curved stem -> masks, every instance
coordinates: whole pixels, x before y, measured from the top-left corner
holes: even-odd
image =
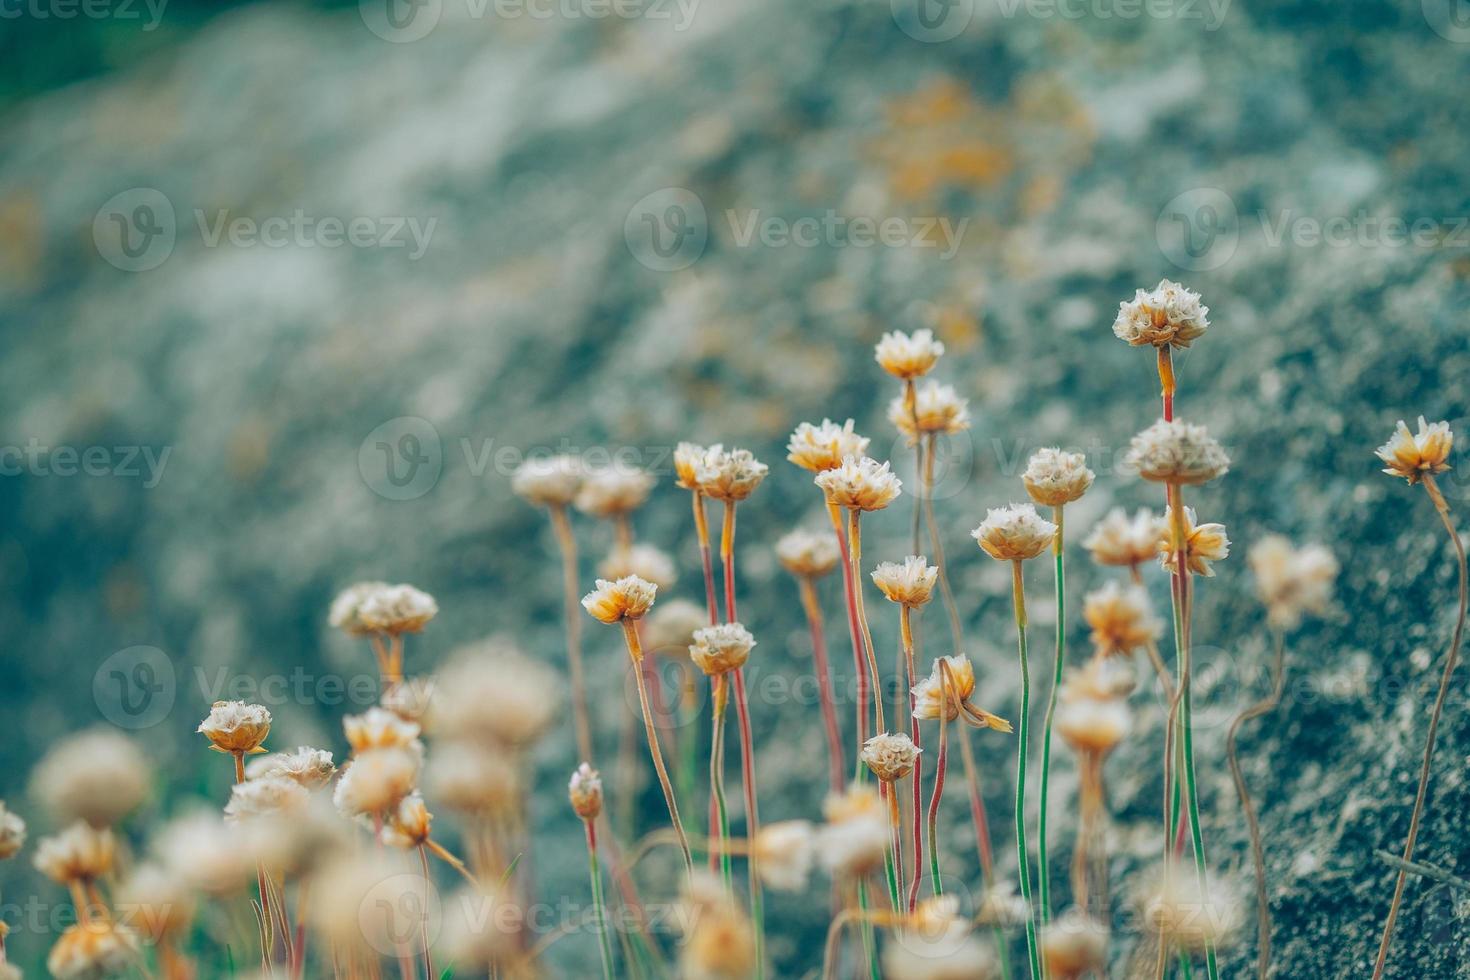
[[[853,567],[848,542],[844,532],[840,508],[829,503],[828,510],[840,551],[846,608],[854,662],[857,692],[856,706],[858,745],[863,745],[869,738],[867,701],[869,697],[866,662],[864,653],[862,630],[858,623]],[[855,778],[861,780],[866,769],[860,759],[856,761]]]
[[[687,872],[692,878],[693,870],[691,850],[679,814],[673,790],[664,762],[650,706],[647,688],[641,668],[642,652],[641,643],[633,621],[625,620],[622,623],[625,640],[633,663],[633,671],[636,680],[649,750],[665,799],[673,827],[679,840]]]
[[[876,732],[887,732],[884,712],[880,673],[874,652],[872,639],[865,609],[863,582],[861,575],[861,550],[860,509],[850,509],[849,514],[848,539],[855,600],[855,614],[861,629],[872,691],[876,720]]]
[[[835,793],[841,793],[844,783],[844,754],[839,725],[837,720],[833,687],[824,634],[822,613],[814,582],[809,576],[798,576],[800,595],[810,630],[813,653],[813,667],[817,677],[823,720],[828,744],[830,789]]]
[[[982,887],[988,887],[994,880],[993,853],[987,813],[980,789],[977,769],[968,731],[962,729],[958,739],[961,746],[962,756],[969,792],[972,821],[976,835],[977,851],[982,873]]]
[[[1427,793],[1438,727],[1448,693],[1452,675],[1457,665],[1466,621],[1468,599],[1466,554],[1447,504],[1432,475],[1424,475],[1423,483],[1455,548],[1459,575],[1459,603],[1456,623],[1435,702],[1430,717],[1410,827],[1403,854],[1403,862],[1412,861]],[[1394,893],[1374,969],[1373,980],[1380,980],[1383,973],[1406,883],[1407,870],[1401,867],[1397,876]]]
[[[712,834],[717,845],[710,850],[712,855],[718,850],[722,880],[727,891],[733,892],[731,861],[728,845],[730,834],[727,804],[724,788],[724,736],[726,709],[728,698],[728,681],[724,674],[711,677],[712,689],[712,731],[709,770],[710,785],[716,802],[717,820]]]
[[[912,851],[912,876],[907,895],[907,908],[910,915],[915,911],[920,882],[923,854],[923,842],[921,815],[923,810],[922,795],[922,753],[916,756],[912,776],[911,815],[913,846]],[[917,683],[914,644],[911,626],[911,608],[906,605],[900,605],[900,631],[906,669],[908,715],[910,723],[910,736],[916,748],[922,748],[920,726],[915,713],[916,699],[912,690]]]
[[[897,788],[895,783],[885,780],[879,780],[880,799],[888,812],[889,829],[884,852],[885,878],[889,895],[890,907],[896,910],[902,908],[902,880],[899,868],[899,840],[901,836],[901,823],[897,806]]]
[[[947,732],[948,716],[952,700],[958,701],[957,695],[950,694],[953,681],[948,663],[941,658],[937,661],[940,667],[941,699],[942,707],[939,714],[939,750],[936,762],[935,779],[928,812],[928,830],[930,867],[933,895],[940,896],[943,892],[937,842],[937,819],[946,776],[948,743]]]
[[[1273,645],[1274,649],[1271,693],[1267,698],[1250,706],[1232,721],[1227,734],[1227,759],[1248,824],[1254,870],[1257,906],[1258,942],[1258,975],[1261,980],[1267,980],[1271,951],[1271,922],[1265,882],[1265,865],[1259,819],[1250,795],[1237,755],[1237,740],[1240,728],[1246,722],[1270,713],[1279,705],[1284,691],[1284,638],[1282,630],[1273,630]]]
[[[1050,884],[1047,843],[1048,802],[1053,720],[1062,679],[1065,654],[1065,587],[1063,546],[1064,530],[1064,506],[1054,506],[1053,519],[1057,529],[1053,538],[1056,602],[1056,618],[1054,668],[1043,729],[1039,799],[1038,842],[1038,869],[1040,915],[1043,925],[1051,920]]]
[[[1015,817],[1019,876],[1022,898],[1026,906],[1026,934],[1031,980],[1039,980],[1043,975],[1040,963],[1035,916],[1032,900],[1031,876],[1025,823],[1026,775],[1029,743],[1030,680],[1027,647],[1027,619],[1024,593],[1023,562],[1013,561],[1013,590],[1014,616],[1017,628],[1019,660],[1021,675],[1021,702],[1018,726],[1017,781],[1015,804]]]

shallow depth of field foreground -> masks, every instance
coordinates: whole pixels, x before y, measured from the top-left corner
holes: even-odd
[[[526,980],[536,978],[940,980],[1470,978],[1470,730],[1466,670],[1470,221],[1463,84],[1470,34],[1449,2],[1008,3],[1003,0],[408,2],[105,5],[30,0],[0,19],[0,567],[5,666],[0,705],[0,980]]]

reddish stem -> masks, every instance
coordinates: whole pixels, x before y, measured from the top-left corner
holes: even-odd
[[[848,546],[843,530],[843,524],[838,507],[829,504],[829,512],[839,547],[849,630],[851,638],[857,685],[857,724],[859,746],[868,740],[868,717],[867,704],[869,695],[866,660],[860,626],[858,622],[853,578]]]
[[[799,581],[800,593],[810,629],[813,651],[813,665],[817,676],[822,713],[828,742],[831,790],[840,794],[844,785],[844,755],[835,706],[835,701],[825,641],[821,610],[814,582],[810,577],[800,576]]]

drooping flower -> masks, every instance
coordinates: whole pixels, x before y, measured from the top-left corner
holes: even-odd
[[[1058,526],[1039,516],[1033,505],[1028,503],[988,510],[985,520],[971,533],[984,551],[997,560],[1021,561],[1035,558],[1052,545]]]
[[[850,418],[840,427],[827,418],[819,425],[803,422],[793,432],[788,442],[788,460],[814,473],[838,468],[847,457],[861,458],[866,453],[870,440],[854,431],[854,422]]]
[[[1198,524],[1194,509],[1187,506],[1183,509],[1185,516],[1184,527],[1187,544],[1187,567],[1193,574],[1204,577],[1214,577],[1214,572],[1211,563],[1228,557],[1230,542],[1224,525],[1219,523]],[[1166,540],[1161,549],[1159,557],[1162,567],[1168,571],[1174,571],[1177,563],[1170,543]],[[1171,522],[1173,512],[1171,507],[1166,513]]]
[[[814,578],[825,576],[835,568],[840,556],[835,537],[831,531],[822,532],[803,529],[798,529],[787,533],[777,541],[776,552],[778,559],[786,570],[796,576]]]
[[[1418,419],[1417,433],[1412,434],[1403,420],[1398,421],[1395,432],[1388,442],[1377,449],[1375,454],[1385,465],[1384,474],[1405,478],[1411,486],[1427,475],[1435,475],[1451,468],[1447,460],[1453,445],[1453,434],[1446,421],[1429,424],[1421,415]]]
[[[615,624],[627,620],[641,619],[653,605],[657,591],[657,586],[635,575],[630,575],[614,581],[596,579],[596,588],[581,599],[583,606],[592,617],[606,624]]]
[[[1185,348],[1205,333],[1209,326],[1208,309],[1200,303],[1200,295],[1175,282],[1165,279],[1152,291],[1137,290],[1133,300],[1121,303],[1113,328],[1114,335],[1133,346],[1145,346]]]
[[[952,435],[968,430],[971,422],[967,399],[960,397],[953,386],[932,381],[927,381],[917,387],[912,408],[901,395],[890,402],[887,412],[888,419],[906,438],[909,445],[913,445],[923,436],[931,434]]]
[[[851,510],[872,511],[886,508],[901,492],[901,481],[892,473],[888,462],[878,463],[874,458],[864,457],[848,457],[836,468],[819,472],[814,481],[823,491],[828,503]]]
[[[1256,578],[1258,595],[1266,606],[1271,623],[1281,629],[1294,629],[1306,614],[1321,615],[1331,602],[1332,590],[1339,568],[1337,561],[1329,550],[1321,545],[1311,544],[1296,549],[1287,538],[1277,535],[1267,535],[1250,548],[1247,558]]]
[[[1023,483],[1032,499],[1039,505],[1055,507],[1076,501],[1091,487],[1095,475],[1086,465],[1086,457],[1081,453],[1066,452],[1058,448],[1043,448],[1032,455],[1022,476]]]
[[[875,348],[875,359],[886,372],[902,380],[912,380],[928,373],[945,351],[944,343],[934,339],[933,332],[928,329],[921,329],[909,334],[899,331],[885,332]]]
[[[1012,731],[1011,723],[973,705],[971,701],[976,685],[973,664],[963,653],[935,659],[930,675],[914,686],[911,691],[915,699],[914,717],[920,720],[936,720],[942,717],[949,722],[963,717],[968,725],[1006,732]]]
[[[1082,543],[1092,554],[1094,561],[1101,565],[1116,567],[1135,567],[1156,558],[1160,543],[1167,535],[1167,526],[1163,519],[1146,508],[1140,508],[1131,519],[1122,508],[1114,508],[1094,528],[1090,534]]]
[[[1203,426],[1191,424],[1177,419],[1170,421],[1160,419],[1132,439],[1123,464],[1147,480],[1178,485],[1189,485],[1206,483],[1228,472],[1230,461],[1225,451]]]
[[[928,565],[923,556],[909,556],[901,563],[881,562],[871,574],[872,580],[890,601],[910,608],[924,605],[931,600],[938,573],[937,567]]]
[[[726,623],[695,630],[689,651],[691,658],[700,669],[709,676],[721,675],[739,669],[745,664],[756,641],[750,632],[740,623]]]

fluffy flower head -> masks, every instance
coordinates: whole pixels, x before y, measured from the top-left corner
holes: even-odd
[[[1332,598],[1332,590],[1339,568],[1337,561],[1327,548],[1313,544],[1297,549],[1285,538],[1278,535],[1267,535],[1250,548],[1247,558],[1256,578],[1258,595],[1266,606],[1272,624],[1283,629],[1295,628],[1306,614],[1319,615],[1325,611]]]
[[[587,763],[583,761],[573,773],[569,781],[568,790],[569,799],[575,813],[583,820],[593,820],[600,814],[603,804],[603,788],[600,774]]]
[[[82,819],[97,827],[114,824],[148,797],[153,779],[152,767],[136,743],[113,730],[97,729],[70,736],[50,749],[35,767],[31,788],[45,808],[61,820]]]
[[[657,591],[656,585],[635,575],[629,575],[614,581],[596,579],[596,588],[581,599],[582,605],[592,617],[604,623],[613,624],[642,618],[653,605]]]
[[[922,750],[914,744],[909,735],[901,733],[895,734],[883,733],[872,737],[865,742],[860,754],[861,759],[880,781],[889,782],[904,778],[912,772]]]
[[[923,556],[908,556],[903,563],[881,562],[871,574],[872,580],[890,601],[909,607],[921,606],[930,601],[937,578],[938,570],[936,566],[929,566]]]
[[[269,733],[272,720],[271,712],[262,705],[246,703],[242,701],[215,701],[207,718],[201,722],[196,731],[206,735],[215,750],[228,753],[259,753],[265,751],[260,747]]]
[[[875,349],[875,359],[884,370],[902,380],[912,380],[928,373],[945,351],[944,344],[934,339],[932,331],[928,329],[920,329],[911,334],[895,331],[884,333]]]
[[[1092,629],[1091,639],[1101,655],[1126,655],[1158,638],[1162,631],[1162,623],[1153,614],[1146,591],[1142,586],[1109,582],[1101,588],[1087,594],[1084,599],[1083,617]]]
[[[788,442],[788,460],[810,471],[819,472],[840,467],[846,457],[863,457],[871,440],[854,432],[854,422],[850,418],[840,427],[827,418],[819,425],[803,422],[793,432]]]
[[[971,533],[984,551],[997,560],[1021,561],[1035,558],[1052,545],[1057,529],[1056,525],[1039,516],[1032,504],[1013,504],[1007,507],[988,510],[985,520]]]
[[[1187,544],[1187,565],[1191,573],[1203,577],[1214,577],[1212,562],[1228,558],[1230,542],[1224,524],[1214,523],[1198,524],[1194,509],[1186,506],[1184,510],[1185,517],[1184,526]],[[1160,552],[1160,564],[1167,570],[1172,571],[1176,564],[1174,553],[1166,541]],[[1172,517],[1172,508],[1167,513]]]
[[[851,510],[872,511],[886,508],[901,492],[901,481],[891,471],[888,462],[879,463],[870,457],[859,457],[846,457],[839,467],[817,473],[814,481],[823,491],[829,503]]]
[[[564,507],[573,504],[582,485],[584,468],[580,458],[569,455],[553,455],[555,456],[527,458],[513,474],[511,484],[513,492],[535,506],[550,507]]]
[[[744,666],[756,641],[753,636],[739,623],[726,623],[699,629],[694,632],[689,654],[697,666],[708,675],[713,676],[727,673]]]
[[[1086,465],[1084,454],[1067,452],[1057,448],[1043,448],[1032,455],[1022,476],[1023,483],[1032,499],[1038,504],[1052,507],[1061,506],[1079,499],[1091,486],[1095,475]]]
[[[1184,422],[1180,420],[1166,421],[1161,419],[1134,437],[1125,455],[1124,464],[1146,480],[1181,485],[1203,484],[1228,473],[1230,459],[1218,442],[1209,435],[1205,427]]]
[[[1115,567],[1130,567],[1137,566],[1156,557],[1162,540],[1167,536],[1167,525],[1162,518],[1145,508],[1140,508],[1131,519],[1122,508],[1114,508],[1093,529],[1083,543],[1098,564]]]
[[[1133,346],[1145,346],[1185,348],[1205,333],[1209,326],[1207,308],[1200,303],[1200,295],[1175,282],[1165,279],[1152,291],[1137,290],[1133,300],[1121,303],[1113,328],[1114,335]]]
[[[642,470],[626,466],[610,465],[584,471],[584,480],[575,500],[575,507],[595,517],[607,519],[619,517],[632,512],[643,504],[655,482],[653,476]]]
[[[835,537],[831,531],[827,532],[798,529],[787,533],[777,541],[776,552],[779,561],[787,571],[794,575],[811,578],[823,577],[834,569],[840,557]]]
[[[758,461],[750,451],[742,449],[724,450],[720,445],[711,447],[699,458],[694,461],[693,474],[696,488],[706,496],[726,502],[735,502],[746,499],[763,481],[769,470],[768,466]]]
[[[889,421],[904,435],[911,446],[917,443],[921,436],[932,434],[953,435],[968,430],[971,422],[967,400],[959,396],[953,386],[932,381],[927,381],[917,387],[912,408],[902,395],[890,401],[887,413]]]
[[[387,585],[368,594],[357,608],[357,619],[370,631],[397,635],[420,632],[437,614],[438,608],[433,597],[409,584]]]
[[[1451,468],[1447,460],[1453,445],[1453,434],[1445,420],[1428,425],[1421,415],[1418,419],[1417,433],[1411,433],[1403,420],[1398,421],[1395,432],[1388,442],[1376,450],[1376,455],[1385,465],[1384,473],[1405,478],[1410,485],[1418,482],[1426,475],[1438,474]]]

